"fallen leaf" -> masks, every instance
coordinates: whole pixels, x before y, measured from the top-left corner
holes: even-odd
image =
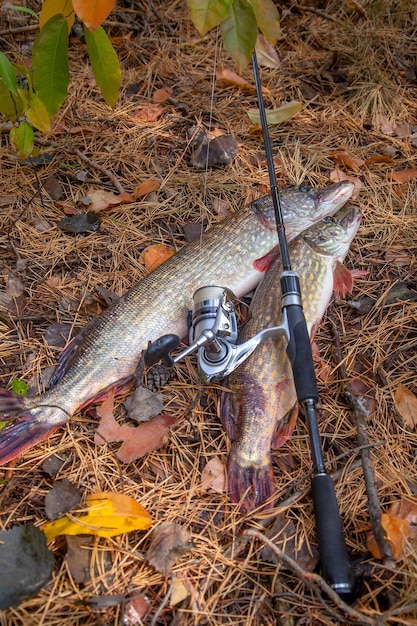
[[[301,567],[307,571],[313,571],[318,562],[318,552],[313,546],[309,546],[304,540],[301,544],[296,539],[296,529],[294,523],[291,519],[287,518],[285,514],[281,513],[276,518],[271,528],[266,532],[266,536],[280,549],[287,555],[296,561]],[[265,546],[261,552],[262,560],[276,564],[280,563],[278,556],[269,546]]]
[[[25,600],[34,597],[45,584],[51,580],[54,563],[54,558],[52,552],[48,550],[45,535],[32,524],[19,525],[7,530],[0,531],[0,569],[3,574],[0,578],[0,609],[5,610],[11,607],[15,607]]]
[[[173,583],[170,599],[169,603],[171,608],[177,605],[188,597],[190,593],[181,579],[176,578]]]
[[[293,117],[303,108],[303,103],[296,101],[292,101],[287,103],[276,109],[270,109],[265,111],[267,122],[269,124],[279,124]],[[252,124],[261,124],[260,118],[259,109],[251,109],[246,112]]]
[[[126,603],[124,612],[124,616],[130,621],[128,622],[129,626],[142,626],[143,622],[142,621],[149,609],[149,603],[147,599],[141,594],[137,594],[130,598],[130,600]]]
[[[401,138],[408,137],[411,135],[411,127],[410,123],[404,120],[398,120],[397,122],[396,120],[394,127],[395,131],[395,135]]]
[[[78,214],[63,218],[57,224],[59,228],[65,232],[73,233],[76,234],[86,232],[96,232],[99,230],[102,219],[95,211],[89,211],[86,213]]]
[[[352,392],[356,399],[356,400],[366,416],[369,417],[375,409],[375,389],[366,383],[360,378],[356,376],[350,380],[350,387]]]
[[[358,196],[362,187],[362,181],[357,177],[347,174],[341,170],[337,167],[330,173],[329,178],[331,182],[349,181],[354,183],[354,189],[352,194],[351,199],[356,199]]]
[[[6,295],[12,298],[16,298],[20,296],[24,293],[24,287],[23,283],[19,277],[13,272],[9,270],[8,275],[5,291]]]
[[[160,181],[150,179],[139,184],[136,188],[134,192],[134,197],[136,200],[141,197],[145,196],[150,193],[159,189],[160,187]]]
[[[67,479],[63,479],[55,484],[53,488],[48,491],[45,496],[45,513],[49,520],[54,520],[62,516],[81,501],[82,495],[79,489]]]
[[[270,42],[269,43],[262,34],[258,34],[255,47],[257,59],[259,65],[272,69],[277,69],[280,65],[280,60],[278,55],[275,49]]]
[[[50,476],[56,476],[65,463],[70,459],[69,455],[62,454],[58,455],[59,454],[54,454],[44,460],[42,464],[42,470]]]
[[[231,214],[230,204],[226,201],[219,198],[214,198],[213,201],[213,207],[215,211],[219,216],[224,217],[225,217]]]
[[[394,264],[399,267],[405,267],[411,265],[413,257],[408,251],[404,250],[387,250],[384,255],[385,260],[390,264]]]
[[[107,442],[123,442],[116,455],[119,460],[125,462],[130,462],[139,458],[163,445],[170,430],[177,420],[174,417],[162,414],[150,421],[142,423],[138,426],[123,425],[119,425],[115,419],[113,413],[114,399],[114,389],[108,392],[105,400],[97,409],[97,414],[101,419],[95,434],[95,441],[96,445],[103,445]]]
[[[235,72],[226,68],[217,68],[216,71],[216,79],[219,84],[229,86],[237,87],[241,89],[247,93],[252,93],[256,91],[255,86],[248,83],[248,82]]]
[[[226,471],[224,462],[217,456],[211,458],[202,470],[200,487],[203,492],[216,493],[225,493]]]
[[[388,117],[382,114],[376,114],[374,120],[374,127],[377,131],[387,135],[394,136],[395,132],[395,128],[394,123],[390,121]]]
[[[43,188],[53,200],[60,200],[63,195],[63,188],[61,182],[56,176],[52,175],[42,182]]]
[[[148,421],[152,418],[160,414],[163,408],[163,398],[161,393],[154,393],[145,387],[139,386],[134,391],[128,399],[124,402],[124,406],[127,412],[129,419],[139,422],[143,422]]]
[[[395,408],[404,421],[405,425],[411,429],[414,430],[417,424],[417,398],[413,392],[409,390],[406,386],[399,384],[395,392],[394,397]]]
[[[197,239],[200,239],[204,231],[204,224],[201,222],[186,222],[182,227],[185,237],[186,241],[189,243]]]
[[[152,518],[139,502],[126,495],[110,492],[94,493],[87,497],[86,513],[76,517],[71,514],[71,519],[66,516],[44,524],[40,529],[45,533],[48,542],[60,535],[71,535],[90,534],[103,537],[110,537],[135,530],[146,530],[152,525]]]
[[[381,516],[381,525],[384,531],[385,536],[391,545],[394,559],[398,559],[402,555],[405,545],[406,540],[409,534],[409,521],[398,517],[394,516],[389,513],[383,513]],[[367,545],[368,549],[375,558],[381,559],[382,557],[372,530],[367,536]]]
[[[150,545],[146,554],[146,558],[150,565],[154,567],[159,572],[165,575],[169,574],[178,559],[183,555],[189,552],[191,548],[191,537],[187,530],[179,524],[174,522],[163,522],[155,528],[152,534]]]
[[[56,322],[47,326],[44,335],[44,339],[47,345],[54,347],[58,347],[63,348],[66,344],[70,335],[72,328],[73,328],[71,324],[65,324]]]
[[[343,165],[349,169],[350,169],[356,173],[359,173],[365,162],[359,158],[353,157],[345,150],[338,150],[334,152],[333,151],[332,155],[336,165]]]
[[[94,536],[84,534],[80,536],[72,536],[68,535],[66,539],[67,543],[67,552],[65,558],[66,563],[71,573],[73,580],[78,584],[87,585],[91,580],[90,572],[92,551],[91,544]]]
[[[346,6],[347,8],[355,10],[360,16],[366,19],[368,18],[367,13],[364,7],[356,0],[345,0]]]
[[[401,183],[410,181],[417,177],[417,168],[409,168],[411,169],[406,169],[398,171],[393,172],[389,174],[389,178],[395,182]]]
[[[127,193],[114,194],[113,192],[99,189],[99,190],[90,189],[87,193],[88,194],[79,200],[81,202],[92,210],[98,212],[103,211],[110,207],[117,206],[121,204],[130,203],[134,201],[134,197]]]
[[[228,164],[233,161],[237,154],[239,147],[238,141],[231,136],[225,134],[222,130],[215,127],[208,130],[199,130],[195,125],[188,129],[187,133],[190,138],[190,143],[192,150],[191,162],[193,166],[200,168],[213,167],[211,166]]]
[[[167,88],[162,88],[155,90],[152,97],[154,102],[157,103],[162,103],[168,101],[172,96],[173,92],[173,88],[169,87]]]
[[[393,164],[394,162],[393,158],[391,156],[385,155],[375,155],[365,160],[365,165],[368,166],[377,163],[382,163]]]
[[[152,122],[156,122],[161,116],[166,109],[157,103],[154,104],[149,104],[139,109],[133,116],[135,118],[143,122],[147,123]]]
[[[175,249],[165,244],[160,243],[151,245],[144,249],[141,255],[141,259],[145,266],[148,271],[151,272],[164,262],[175,254]]]

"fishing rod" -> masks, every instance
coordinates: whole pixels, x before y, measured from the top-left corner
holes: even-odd
[[[271,192],[275,214],[279,244],[283,268],[280,278],[282,302],[282,320],[281,325],[264,329],[243,343],[237,344],[238,337],[237,318],[233,302],[234,296],[227,288],[215,285],[202,286],[194,292],[189,328],[189,347],[175,356],[170,353],[179,346],[180,338],[175,335],[164,335],[150,345],[144,355],[144,363],[148,367],[162,360],[170,368],[193,352],[197,352],[197,363],[200,376],[205,382],[223,379],[247,359],[260,343],[270,337],[284,336],[287,342],[287,353],[291,364],[298,401],[304,409],[308,428],[314,473],[311,483],[320,559],[323,576],[333,589],[342,597],[349,600],[353,595],[353,585],[349,557],[346,547],[333,482],[325,469],[315,407],[319,399],[309,336],[301,302],[301,293],[298,275],[291,267],[279,194],[277,184],[256,56],[254,51],[252,60],[271,187]]]
[[[298,401],[304,409],[309,436],[314,474],[311,481],[312,494],[320,559],[323,577],[339,595],[349,598],[353,595],[353,581],[349,556],[347,550],[333,482],[325,469],[316,411],[316,407],[319,397],[309,336],[302,306],[301,292],[298,275],[291,269],[291,265],[273,159],[257,58],[254,50],[252,57],[252,62],[271,189],[271,193],[275,214],[283,270],[280,277],[282,308],[286,315],[289,336],[287,352],[292,368],[295,387]]]

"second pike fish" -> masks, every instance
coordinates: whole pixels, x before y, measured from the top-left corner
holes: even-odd
[[[93,319],[75,339],[74,344],[65,351],[54,376],[54,386],[43,394],[32,398],[24,398],[0,389],[0,419],[13,421],[0,431],[0,464],[4,464],[45,438],[78,411],[100,397],[112,386],[121,387],[132,379],[143,349],[163,335],[173,334],[183,337],[187,334],[187,313],[192,307],[193,294],[200,286],[217,285],[228,287],[238,298],[245,295],[257,285],[276,253],[277,241],[274,212],[270,196],[253,202],[248,209],[230,216],[204,234],[202,238],[185,247],[147,276],[101,315]],[[288,234],[291,239],[326,215],[332,214],[350,198],[353,188],[353,183],[341,182],[322,189],[293,188],[284,191],[282,195],[283,214]]]
[[[293,432],[298,414],[298,406],[290,363],[285,350],[286,343],[284,338],[278,337],[268,339],[259,345],[252,354],[229,378],[230,392],[223,392],[221,399],[221,418],[227,433],[233,441],[228,459],[228,487],[232,501],[240,504],[243,511],[247,512],[267,502],[272,507],[271,497],[275,490],[270,450],[279,448]],[[326,310],[333,291],[343,296],[353,288],[353,277],[342,264],[359,225],[360,214],[352,208],[343,210],[334,217],[328,217],[307,230],[290,245],[290,257],[293,269],[299,274],[304,313],[309,333],[312,337]],[[266,327],[279,325],[282,319],[279,288],[282,266],[279,258],[271,266],[255,293],[251,305],[251,317],[240,335],[242,343]]]

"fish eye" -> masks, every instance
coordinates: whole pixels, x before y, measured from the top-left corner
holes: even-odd
[[[334,218],[331,216],[327,216],[323,218],[323,221],[326,223],[330,224],[334,222]]]
[[[300,192],[304,192],[306,193],[310,190],[310,186],[306,184],[302,184],[299,186],[299,190]]]

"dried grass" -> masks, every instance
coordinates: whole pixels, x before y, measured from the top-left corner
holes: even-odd
[[[216,86],[212,102],[213,64],[231,66],[214,33],[200,40],[190,25],[182,2],[152,4],[163,17],[162,25],[147,3],[138,3],[137,10],[116,11],[110,35],[125,34],[130,20],[138,19],[140,29],[117,50],[124,66],[123,91],[115,112],[103,105],[80,44],[72,45],[73,77],[68,101],[57,117],[56,128],[86,126],[94,131],[83,134],[54,134],[53,162],[39,168],[19,163],[5,135],[0,136],[0,197],[13,196],[12,204],[0,206],[1,255],[4,279],[20,257],[28,262],[19,275],[24,281],[29,304],[21,317],[0,313],[0,385],[7,387],[14,377],[37,382],[42,370],[56,362],[57,352],[44,345],[44,328],[53,320],[82,326],[92,314],[82,301],[100,285],[120,295],[146,273],[138,258],[144,246],[162,241],[180,248],[185,242],[180,226],[189,221],[213,223],[218,219],[212,208],[214,198],[222,197],[236,210],[268,183],[260,137],[250,135],[245,109],[255,105],[255,98]],[[199,489],[202,468],[215,454],[225,461],[230,445],[218,421],[218,387],[200,384],[192,357],[178,368],[177,375],[163,391],[166,411],[178,416],[178,424],[165,447],[130,465],[119,464],[111,447],[94,446],[95,421],[90,412],[79,415],[43,444],[28,452],[7,475],[1,496],[1,528],[30,521],[40,524],[44,519],[43,500],[52,483],[40,466],[53,452],[70,457],[57,477],[69,479],[85,492],[115,490],[135,497],[160,521],[176,521],[191,530],[193,551],[177,563],[174,573],[187,577],[195,593],[177,608],[162,610],[156,624],[256,625],[349,623],[337,608],[325,604],[297,578],[262,560],[260,543],[239,536],[245,528],[265,530],[281,509],[242,516],[223,494],[202,494]],[[334,165],[331,153],[342,145],[364,161],[389,145],[398,149],[397,167],[417,167],[416,148],[406,139],[385,136],[371,126],[377,113],[417,124],[416,83],[405,78],[406,69],[416,57],[415,30],[417,8],[413,0],[365,2],[367,21],[344,3],[329,0],[322,9],[340,21],[336,24],[300,6],[298,11],[283,10],[280,70],[263,70],[264,85],[270,90],[269,106],[281,105],[283,99],[302,98],[300,85],[307,82],[317,95],[293,121],[270,130],[275,152],[283,161],[277,172],[280,184],[325,184]],[[416,182],[410,183],[401,198],[387,176],[392,166],[377,164],[361,170],[363,189],[357,201],[364,218],[346,263],[351,268],[366,269],[370,274],[356,282],[354,301],[370,295],[377,304],[363,316],[342,301],[331,304],[328,314],[340,330],[344,359],[350,374],[360,366],[364,380],[376,391],[376,410],[367,423],[378,488],[383,507],[417,490],[415,452],[417,436],[405,428],[393,406],[393,393],[400,382],[417,393],[415,350],[417,302],[383,303],[394,282],[416,283]],[[119,606],[97,612],[88,602],[93,595],[144,593],[149,601],[148,625],[167,595],[171,581],[153,570],[144,559],[150,533],[135,533],[92,541],[91,582],[83,588],[73,582],[59,545],[53,581],[34,598],[0,615],[1,626],[107,625],[125,623]],[[350,552],[363,554],[368,517],[365,488],[355,443],[355,429],[336,374],[330,382],[319,381],[321,404],[320,417],[326,460],[346,455],[329,466],[339,475],[335,485]],[[90,186],[112,189],[110,182],[59,147],[76,146],[92,160],[114,172],[128,192],[150,177],[161,181],[161,189],[150,198],[106,212],[99,234],[71,237],[54,226],[64,213],[38,186],[51,174],[58,175],[64,187],[64,205],[73,207]],[[297,544],[315,545],[315,533],[308,479],[311,468],[306,428],[301,421],[289,443],[273,456],[279,502],[298,490],[300,494],[284,506],[285,515],[295,523]],[[414,545],[391,572],[375,561],[357,607],[370,617],[389,609],[387,624],[416,624],[415,591],[417,571]],[[188,161],[187,127],[210,118],[210,110],[216,123],[241,141],[239,156],[231,166],[204,172],[193,170]],[[170,106],[160,122],[144,124],[131,117],[140,106],[149,102],[155,88],[173,85],[180,107]],[[316,338],[323,358],[334,370],[331,324],[327,316]],[[409,262],[403,266],[385,255],[389,250],[409,252]],[[25,34],[3,39],[16,50],[33,36]],[[79,168],[88,170],[89,184],[74,179]],[[140,95],[129,96],[127,85],[138,82]],[[37,220],[46,220],[51,227],[41,232]],[[243,75],[252,83],[250,68]],[[59,276],[58,284],[47,280]]]

